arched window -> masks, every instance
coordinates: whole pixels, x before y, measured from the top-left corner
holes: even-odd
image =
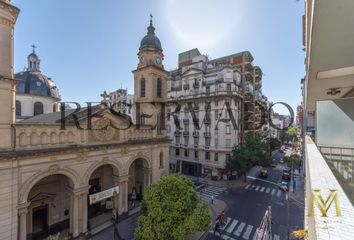
[[[146,88],[145,84],[146,86],[145,80],[143,77],[140,81],[140,97],[145,97],[145,86]]]
[[[160,168],[164,168],[163,157],[163,153],[161,150],[160,155]]]
[[[41,114],[43,114],[43,103],[39,102],[35,102],[34,105],[34,116]]]
[[[16,101],[16,116],[21,116],[21,102],[17,100]]]
[[[55,102],[53,105],[53,112],[56,112],[56,107],[57,109],[56,105],[57,106]]]
[[[161,98],[162,96],[162,82],[160,78],[158,78],[157,83],[157,97]]]

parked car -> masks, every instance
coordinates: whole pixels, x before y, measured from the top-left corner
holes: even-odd
[[[263,178],[267,178],[268,176],[268,170],[266,169],[261,169],[260,173],[259,174],[260,177]]]
[[[277,164],[274,160],[271,165],[272,168],[276,168],[277,166]]]
[[[283,173],[286,172],[290,174],[291,170],[291,168],[287,167],[283,169]]]
[[[286,172],[283,172],[282,179],[285,180],[290,180],[290,173]]]

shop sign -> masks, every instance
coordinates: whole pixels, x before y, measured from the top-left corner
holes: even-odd
[[[119,186],[117,186],[94,194],[89,195],[89,204],[91,205],[95,203],[99,202],[105,199],[112,197],[115,191],[118,195],[119,193]]]

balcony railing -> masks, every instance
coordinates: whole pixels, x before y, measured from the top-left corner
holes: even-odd
[[[310,137],[306,137],[305,146],[306,179],[305,208],[305,213],[306,217],[305,222],[305,227],[308,231],[308,239],[335,240],[351,240],[354,233],[354,223],[353,225],[354,208],[347,195],[339,183],[341,181],[340,177],[333,173],[333,165],[331,171],[331,160],[325,160],[324,156],[328,156],[328,151],[323,156],[321,153]],[[325,200],[330,196],[330,191],[334,191],[336,197],[338,201],[329,201]],[[320,210],[320,206],[326,209],[328,206],[328,210],[325,218]],[[320,193],[323,201],[316,201],[319,197],[314,193]],[[333,159],[338,159],[339,155],[335,154]],[[336,167],[343,168],[344,165],[340,164]],[[341,215],[337,216],[338,212],[338,208]],[[319,205],[321,204],[326,205],[326,206]],[[320,148],[324,151],[323,147]]]
[[[209,132],[204,132],[204,137],[206,138],[210,138],[211,137],[211,133]]]
[[[199,137],[199,132],[197,131],[193,131],[193,137]]]
[[[184,131],[183,134],[183,136],[189,136],[189,131]]]

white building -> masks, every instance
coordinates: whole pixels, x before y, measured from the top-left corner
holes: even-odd
[[[106,103],[116,111],[127,115],[132,116],[134,115],[132,111],[133,111],[134,95],[128,93],[127,89],[123,89],[121,88],[117,90],[112,92],[111,91],[108,95],[105,91],[104,93],[100,95],[105,98]]]
[[[208,56],[200,55],[198,49],[179,54],[180,62],[189,58],[190,62],[177,70],[170,72],[168,91],[169,106],[168,111],[169,114],[177,112],[168,118],[169,124],[168,129],[171,140],[170,150],[171,158],[170,162],[172,171],[182,172],[186,174],[198,176],[205,175],[211,175],[217,177],[221,177],[225,172],[225,166],[226,160],[230,155],[232,148],[240,143],[241,139],[242,125],[241,111],[242,112],[241,74],[238,66],[230,64],[216,67],[209,63]],[[181,127],[179,130],[175,122],[175,118],[178,118]],[[190,110],[195,112],[194,120]]]
[[[15,79],[19,80],[16,91],[16,117],[17,121],[25,119],[36,115],[50,113],[59,111],[60,107],[60,97],[59,90],[53,80],[42,73],[40,69],[40,60],[35,52],[35,47],[33,44],[33,52],[29,54],[27,58],[28,64],[27,68],[25,70],[15,74]]]

